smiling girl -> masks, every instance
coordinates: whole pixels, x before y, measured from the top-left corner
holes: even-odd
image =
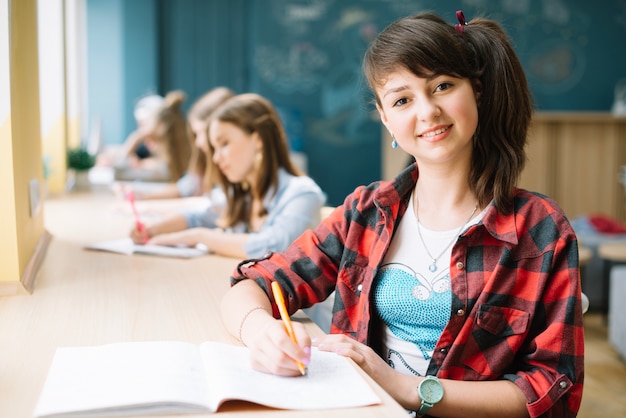
[[[308,365],[311,345],[351,358],[405,408],[416,416],[459,417],[575,417],[581,402],[584,372],[584,342],[577,240],[573,230],[561,209],[552,199],[516,187],[526,157],[524,149],[533,106],[523,69],[503,29],[494,21],[476,18],[467,24],[461,11],[458,25],[450,25],[436,15],[426,13],[399,19],[378,35],[365,54],[364,69],[382,122],[394,138],[392,143],[412,155],[416,162],[393,179],[359,187],[314,230],[305,232],[283,253],[240,265],[231,278],[233,285],[222,301],[222,315],[228,330],[250,348],[252,365],[260,371],[288,376],[299,376],[297,361]],[[298,344],[293,343],[283,329],[272,293],[267,291],[272,281],[281,283],[290,314],[323,301],[335,291],[331,334],[312,341],[301,323],[294,323]]]

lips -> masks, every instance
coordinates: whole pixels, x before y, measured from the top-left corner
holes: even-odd
[[[426,142],[435,143],[443,140],[447,138],[451,131],[452,124],[449,125],[441,126],[430,129],[431,130],[423,131],[421,134],[417,135],[417,138]]]
[[[451,128],[452,124],[447,126],[441,127],[418,135],[418,137],[428,139],[428,138],[432,138],[443,133],[447,131]]]

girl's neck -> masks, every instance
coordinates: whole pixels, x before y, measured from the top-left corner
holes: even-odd
[[[420,170],[420,174],[415,187],[413,204],[421,223],[426,227],[437,230],[447,230],[455,228],[461,223],[466,221],[468,215],[477,204],[477,199],[469,185],[467,173],[457,172],[449,172],[444,175]],[[480,212],[480,206],[476,213]]]
[[[449,206],[456,206],[467,200],[476,200],[470,188],[469,181],[469,172],[464,170],[446,171],[429,170],[420,166],[419,171],[419,177],[415,189],[419,196],[421,205],[425,207],[433,204]]]

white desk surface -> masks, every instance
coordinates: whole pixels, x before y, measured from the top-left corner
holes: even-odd
[[[200,258],[187,260],[138,255],[126,255],[84,250],[83,245],[90,242],[125,237],[134,222],[130,213],[113,210],[117,202],[109,192],[73,193],[62,196],[48,198],[44,206],[45,226],[53,237],[42,265],[37,275],[34,294],[0,297],[0,417],[22,418],[31,417],[45,380],[55,349],[59,346],[97,345],[115,342],[170,339],[200,343],[208,340],[237,343],[224,329],[219,314],[220,298],[229,287],[229,277],[239,260],[210,255]],[[244,403],[228,403],[216,416],[343,417],[406,417],[405,410],[363,373],[383,401],[381,405],[352,409],[313,411],[281,411]],[[315,324],[303,316],[312,334],[321,333]]]

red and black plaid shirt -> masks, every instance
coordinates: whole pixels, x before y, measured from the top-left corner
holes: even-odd
[[[503,215],[490,205],[480,223],[469,228],[453,247],[450,268],[452,303],[450,318],[435,348],[428,372],[441,378],[473,381],[509,379],[521,389],[528,399],[528,411],[531,417],[575,417],[582,399],[584,371],[584,342],[577,240],[574,231],[558,205],[548,198],[519,189],[515,192],[512,214]],[[380,343],[377,332],[379,321],[372,302],[372,284],[398,224],[408,205],[408,200],[419,175],[415,164],[392,182],[377,182],[358,188],[327,218],[314,230],[306,231],[284,253],[275,253],[262,260],[239,267],[232,278],[232,284],[246,278],[254,279],[268,294],[273,303],[270,281],[278,280],[288,295],[287,302],[290,313],[317,303],[336,290],[331,332],[345,334],[375,348]],[[279,317],[278,309],[274,306],[274,316]]]

